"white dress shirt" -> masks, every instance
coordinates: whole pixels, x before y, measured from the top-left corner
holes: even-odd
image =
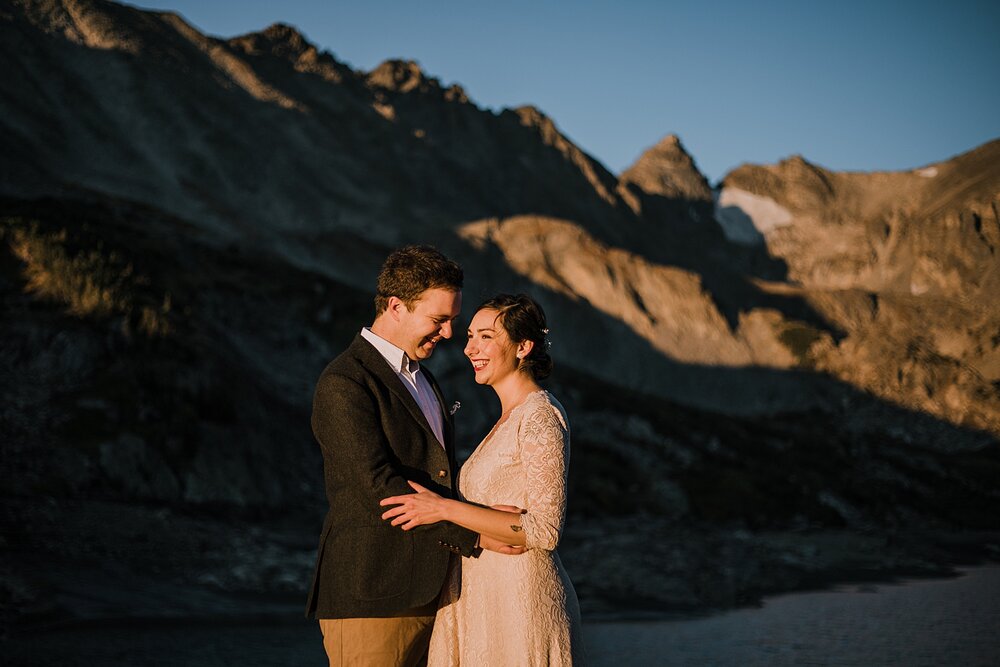
[[[420,408],[438,441],[444,447],[443,424],[443,415],[442,408],[432,388],[426,378],[420,371],[420,367],[418,361],[410,360],[404,351],[371,331],[369,327],[364,327],[360,333],[363,338],[372,344],[383,357],[400,379]]]

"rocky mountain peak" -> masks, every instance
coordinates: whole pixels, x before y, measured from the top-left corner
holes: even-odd
[[[678,136],[672,133],[643,153],[638,160],[621,175],[622,182],[634,184],[649,194],[660,195],[671,198],[681,198],[704,201],[710,201],[712,196],[711,189],[707,180],[697,167],[693,159],[683,146]]]
[[[565,141],[553,120],[538,108],[532,105],[526,105],[505,110],[506,112],[514,114],[522,126],[536,128],[546,144],[553,145],[561,144]]]
[[[424,90],[430,86],[438,86],[438,80],[426,77],[418,63],[412,60],[392,59],[383,62],[370,72],[366,78],[369,85],[383,88],[402,93],[406,93],[416,89]]]
[[[537,107],[533,105],[526,105],[513,108],[510,110],[519,117],[523,125],[525,125],[543,128],[550,127],[554,127],[553,121]]]
[[[561,133],[554,121],[538,108],[532,105],[525,105],[520,107],[504,109],[501,115],[509,117],[513,116],[521,126],[533,129],[544,144],[553,148],[576,167],[593,187],[598,196],[606,202],[615,205],[616,199],[614,194],[615,180],[613,175]]]
[[[652,150],[660,149],[663,150],[678,150],[688,156],[688,152],[684,149],[679,136],[672,133],[662,139]]]
[[[822,168],[808,161],[800,155],[793,155],[774,165],[763,165],[744,164],[727,174],[722,181],[723,188],[735,188],[749,192],[755,195],[770,198],[794,210],[822,208],[834,195],[833,174]]]
[[[151,25],[157,22],[157,17],[170,13],[143,12],[130,7],[108,2],[98,2],[94,0],[38,0],[21,4],[14,16],[22,16],[31,24],[49,34],[59,34],[71,41],[92,48],[107,50],[116,50],[138,53],[144,45],[143,33],[148,31]]]
[[[267,53],[295,60],[308,51],[316,51],[316,47],[307,40],[304,35],[293,26],[281,23],[275,23],[261,31],[250,33],[230,39],[228,44],[251,54]]]
[[[825,195],[832,194],[833,190],[829,171],[807,160],[801,155],[796,154],[780,162],[774,170],[784,177],[794,182],[800,186],[808,187]]]
[[[291,63],[296,71],[313,73],[333,82],[339,82],[357,76],[349,66],[336,60],[329,52],[321,52],[294,26],[282,23],[275,23],[261,31],[250,33],[227,40],[226,44],[233,50],[249,56],[267,56]]]

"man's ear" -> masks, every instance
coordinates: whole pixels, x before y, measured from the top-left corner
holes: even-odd
[[[387,312],[394,321],[398,322],[402,311],[408,311],[408,309],[403,301],[397,297],[391,295],[388,299]]]

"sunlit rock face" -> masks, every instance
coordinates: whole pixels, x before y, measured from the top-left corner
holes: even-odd
[[[797,157],[773,166],[742,166],[725,177],[718,204],[742,210],[766,239],[771,254],[788,261],[790,278],[806,286],[835,288],[854,287],[875,291],[977,298],[995,284],[996,263],[994,253],[1000,239],[996,209],[1000,176],[1000,142],[992,142],[975,150],[930,167],[907,172],[881,173],[831,172]]]
[[[705,177],[698,169],[693,159],[676,135],[669,135],[653,147],[644,152],[636,162],[622,173],[620,179],[623,184],[633,184],[647,194],[658,195],[671,199],[681,199],[704,202],[711,198],[711,190]]]
[[[759,309],[743,314],[735,330],[731,328],[696,273],[650,262],[641,255],[602,245],[578,226],[564,220],[525,216],[506,219],[475,222],[463,227],[460,234],[475,245],[491,243],[499,248],[510,267],[536,284],[575,300],[584,300],[589,307],[623,323],[659,353],[673,360],[696,364],[732,366],[757,365],[783,367],[794,365],[794,356],[778,342],[774,331],[765,324],[764,335],[770,337],[774,345],[770,346],[742,328],[763,316]],[[628,358],[615,361],[614,366],[624,373],[637,374],[647,362],[646,355],[626,354]],[[575,329],[576,333],[585,335],[586,329]]]
[[[726,233],[764,244],[770,254],[787,262],[788,277],[830,323],[848,335],[836,345],[816,349],[815,366],[875,394],[956,422],[994,430],[998,427],[997,368],[1000,316],[995,295],[1000,287],[1000,220],[1000,142],[993,142],[947,161],[905,173],[833,173],[797,157],[773,166],[744,166],[725,176],[715,209]],[[854,305],[861,294],[868,303],[859,311]]]

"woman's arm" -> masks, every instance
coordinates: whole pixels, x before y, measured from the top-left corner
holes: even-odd
[[[565,522],[569,455],[569,428],[563,412],[550,402],[538,400],[525,415],[518,433],[522,459],[526,469],[525,505],[532,511],[522,517],[521,525],[526,547],[530,549],[554,550],[559,542]]]
[[[382,519],[392,519],[392,525],[399,526],[404,530],[409,530],[417,526],[446,521],[456,524],[509,545],[520,546],[525,545],[525,535],[521,525],[521,515],[527,512],[521,509],[520,514],[483,507],[460,501],[445,498],[410,480],[409,484],[417,492],[386,498],[379,502],[381,506],[396,505],[382,514]]]

